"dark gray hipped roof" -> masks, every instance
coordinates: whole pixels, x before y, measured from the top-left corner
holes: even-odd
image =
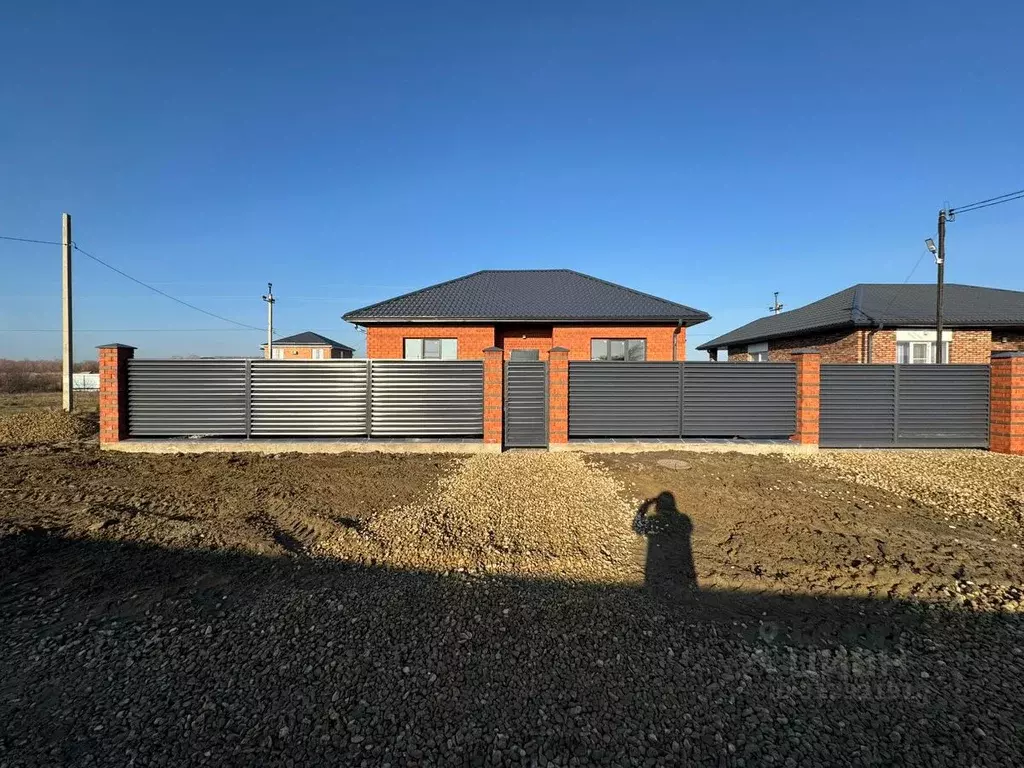
[[[702,350],[742,343],[749,343],[846,327],[926,327],[934,325],[936,317],[936,287],[932,284],[858,284],[795,310],[761,318],[698,346]],[[1024,292],[957,284],[946,284],[942,311],[944,324],[950,327],[1024,327]]]
[[[351,347],[311,331],[307,331],[290,336],[274,340],[274,345],[289,346],[310,346],[325,345],[349,351],[355,351]]]
[[[676,322],[691,325],[710,319],[705,312],[571,270],[487,270],[474,273],[352,311],[344,315],[344,320],[360,324],[390,322],[490,322],[497,321],[528,322],[551,321],[581,322],[585,321]]]

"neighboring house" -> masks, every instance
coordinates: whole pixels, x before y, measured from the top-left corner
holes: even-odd
[[[478,272],[349,312],[343,318],[367,329],[367,358],[444,359],[481,359],[485,348],[503,348],[506,359],[545,360],[551,347],[565,347],[571,360],[684,360],[686,328],[710,318],[705,312],[570,270],[490,270]]]
[[[314,360],[352,358],[354,352],[353,348],[313,332],[309,331],[278,339],[273,342],[273,358],[291,360]],[[266,344],[261,345],[264,358],[268,357]]]
[[[789,360],[792,350],[810,347],[821,349],[823,363],[935,363],[936,286],[924,284],[859,284],[797,309],[763,317],[697,347],[708,352],[712,360],[749,362]],[[944,293],[943,324],[944,361],[952,363],[988,363],[992,352],[1024,350],[1024,292],[947,283]]]

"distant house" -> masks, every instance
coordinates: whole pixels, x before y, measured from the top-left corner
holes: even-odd
[[[273,358],[289,360],[315,360],[353,358],[354,349],[344,344],[313,332],[308,331],[279,339],[273,342]],[[261,345],[264,358],[268,357],[267,344]]]
[[[712,360],[735,362],[786,361],[794,349],[813,347],[821,349],[823,363],[934,363],[936,358],[936,286],[925,284],[858,284],[802,307],[753,321],[697,347],[708,352]],[[988,363],[993,351],[1024,351],[1024,292],[948,283],[944,293],[943,326],[944,360],[951,363]]]
[[[485,348],[502,348],[506,359],[546,360],[552,347],[567,348],[571,360],[645,361],[684,360],[686,328],[709,319],[706,312],[571,270],[484,270],[349,312],[343,318],[367,329],[367,358],[430,359],[481,359]]]

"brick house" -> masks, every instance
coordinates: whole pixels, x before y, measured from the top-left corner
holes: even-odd
[[[786,361],[794,349],[813,347],[820,349],[822,363],[933,363],[935,359],[936,287],[928,284],[859,284],[797,309],[759,319],[698,346],[714,360],[736,362]],[[947,283],[944,294],[943,321],[944,360],[951,363],[989,363],[992,352],[1024,350],[1024,292]]]
[[[273,342],[273,359],[300,360],[341,359],[352,358],[354,351],[351,347],[316,333],[309,331],[278,339]],[[262,344],[261,348],[264,358],[268,358],[267,344]]]
[[[482,359],[484,349],[495,346],[503,350],[505,359],[546,360],[552,347],[568,348],[570,360],[684,360],[686,328],[710,318],[706,312],[570,270],[485,270],[348,312],[343,319],[366,328],[368,358],[419,359]]]

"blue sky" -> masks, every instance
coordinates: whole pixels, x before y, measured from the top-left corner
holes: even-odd
[[[57,240],[62,210],[72,212],[79,246],[147,282],[216,313],[259,327],[265,324],[264,284],[274,281],[280,331],[315,330],[361,348],[362,336],[339,319],[349,309],[477,269],[570,267],[704,309],[715,319],[691,330],[689,347],[765,313],[774,290],[790,309],[856,282],[902,282],[915,265],[943,203],[962,204],[1024,187],[1020,41],[1024,10],[1020,3],[601,2],[253,3],[246,6],[185,1],[173,3],[13,4],[0,16],[0,234]],[[97,343],[116,341],[138,345],[140,355],[256,353],[263,337],[180,307],[78,256],[75,268],[77,358],[90,358]],[[59,247],[0,241],[0,357],[59,357]],[[966,214],[950,226],[947,280],[1024,290],[1024,262],[1020,257],[1024,201]],[[926,257],[913,280],[933,280],[934,264]]]

